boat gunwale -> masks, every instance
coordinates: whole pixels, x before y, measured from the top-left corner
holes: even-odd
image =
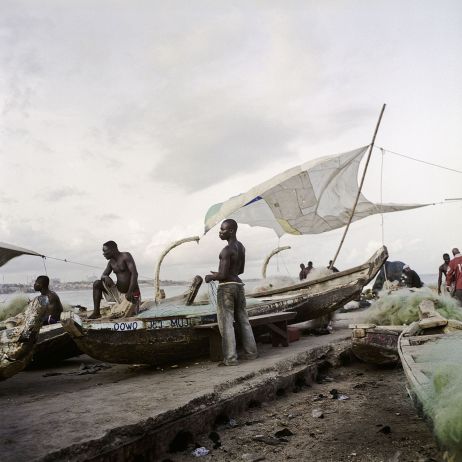
[[[315,279],[285,287],[257,293],[251,293],[247,295],[247,297],[256,298],[260,298],[281,293],[295,291],[307,288],[316,284],[325,282],[366,270],[371,268],[371,264],[379,257],[384,254],[383,262],[377,267],[377,273],[388,257],[388,252],[385,246],[383,246],[375,252],[366,262],[354,267]],[[356,281],[363,278],[357,277]]]

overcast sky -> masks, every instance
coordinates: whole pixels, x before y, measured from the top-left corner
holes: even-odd
[[[72,260],[104,268],[101,244],[111,239],[133,254],[141,276],[152,277],[157,256],[173,240],[202,233],[204,216],[209,206],[244,191],[283,170],[316,157],[347,151],[370,143],[381,105],[388,103],[376,145],[424,160],[462,170],[462,3],[458,1],[267,1],[168,1],[1,0],[0,5],[0,86],[1,108],[0,141],[0,240],[32,249],[50,256]],[[421,273],[436,273],[442,253],[462,244],[462,202],[385,215],[384,237],[392,260],[402,260]],[[383,177],[383,200],[387,202],[442,202],[445,198],[462,197],[462,175],[385,154]],[[293,247],[271,265],[268,274],[297,275],[299,262],[312,260],[315,266],[325,266],[335,253],[342,229],[317,236],[282,236],[280,244]],[[161,278],[184,279],[216,268],[221,243],[215,228],[196,244],[187,244],[174,250],[165,260]],[[379,215],[353,224],[336,266],[341,269],[364,262],[383,242]],[[246,277],[258,277],[263,259],[279,242],[272,230],[241,226],[238,233],[247,250]],[[23,282],[45,271],[40,258],[21,256],[0,269],[4,282]],[[100,274],[100,270],[47,260],[48,275],[74,281]],[[363,193],[371,200],[380,200],[381,154],[375,150]]]

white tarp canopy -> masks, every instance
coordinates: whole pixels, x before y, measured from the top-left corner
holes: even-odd
[[[210,207],[205,218],[205,233],[224,219],[231,218],[240,223],[271,228],[280,236],[286,233],[298,235],[303,234],[317,234],[345,226],[348,222],[358,191],[358,172],[360,163],[369,146],[365,146],[352,151],[336,155],[321,157],[292,168],[252,188],[246,192]],[[361,193],[352,222],[374,214],[391,212],[421,207],[429,204],[377,204],[370,202]]]
[[[27,255],[42,256],[41,254],[34,251],[13,245],[5,243],[0,242],[0,267],[6,264],[10,260],[21,255]]]

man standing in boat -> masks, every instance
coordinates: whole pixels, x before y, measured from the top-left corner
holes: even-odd
[[[245,359],[255,359],[257,355],[257,348],[246,310],[246,303],[244,289],[244,285],[238,276],[244,272],[245,260],[245,247],[236,239],[237,225],[236,220],[228,219],[222,222],[219,233],[220,239],[228,241],[228,245],[223,248],[219,256],[219,267],[218,272],[211,271],[211,274],[205,275],[205,282],[218,281],[217,300],[217,320],[222,339],[223,361],[220,365],[229,366],[238,365],[235,333],[233,325],[235,319],[238,325],[241,335],[244,353],[240,358]]]
[[[137,314],[139,307],[141,296],[138,284],[138,275],[135,263],[133,258],[129,252],[119,252],[117,244],[113,241],[104,242],[102,250],[104,257],[109,260],[100,280],[95,281],[93,285],[93,292],[94,310],[89,319],[101,318],[100,307],[101,301],[104,292],[106,298],[113,298],[115,302],[120,302],[120,297],[124,295],[126,300],[130,302],[133,306],[129,315]],[[117,281],[115,285],[109,276],[111,272],[115,273]]]
[[[48,302],[45,313],[43,321],[43,325],[48,325],[58,323],[63,309],[59,296],[53,291],[49,290],[49,277],[45,275],[41,275],[36,278],[34,285],[34,290],[40,292],[42,296],[46,296],[48,298]]]
[[[438,285],[437,290],[438,288],[438,294],[441,295],[441,291],[443,275],[446,277],[449,264],[450,260],[450,257],[448,253],[444,253],[443,256],[443,264],[439,266],[438,275]],[[447,284],[443,284],[443,291],[446,285]]]

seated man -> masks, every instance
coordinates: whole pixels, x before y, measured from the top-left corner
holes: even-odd
[[[63,312],[63,308],[59,297],[54,291],[49,290],[49,280],[48,276],[42,275],[38,276],[34,284],[34,291],[40,291],[41,295],[48,297],[48,302],[44,316],[43,325],[48,325],[57,323],[60,319],[61,313]]]
[[[106,298],[112,298],[117,303],[121,303],[123,299],[120,295],[124,294],[127,301],[131,302],[131,306],[122,314],[125,316],[130,316],[138,313],[141,299],[140,290],[138,284],[138,274],[134,260],[130,253],[119,251],[117,245],[114,241],[109,241],[103,244],[103,256],[109,261],[106,268],[103,273],[101,279],[94,282],[93,287],[93,292],[94,310],[89,319],[101,318],[100,307],[101,300],[104,292]],[[117,281],[115,285],[109,276],[111,272],[115,273]]]
[[[339,271],[336,267],[332,265],[333,261],[331,260],[330,259],[329,264],[328,263],[327,269],[331,269],[334,273]]]

